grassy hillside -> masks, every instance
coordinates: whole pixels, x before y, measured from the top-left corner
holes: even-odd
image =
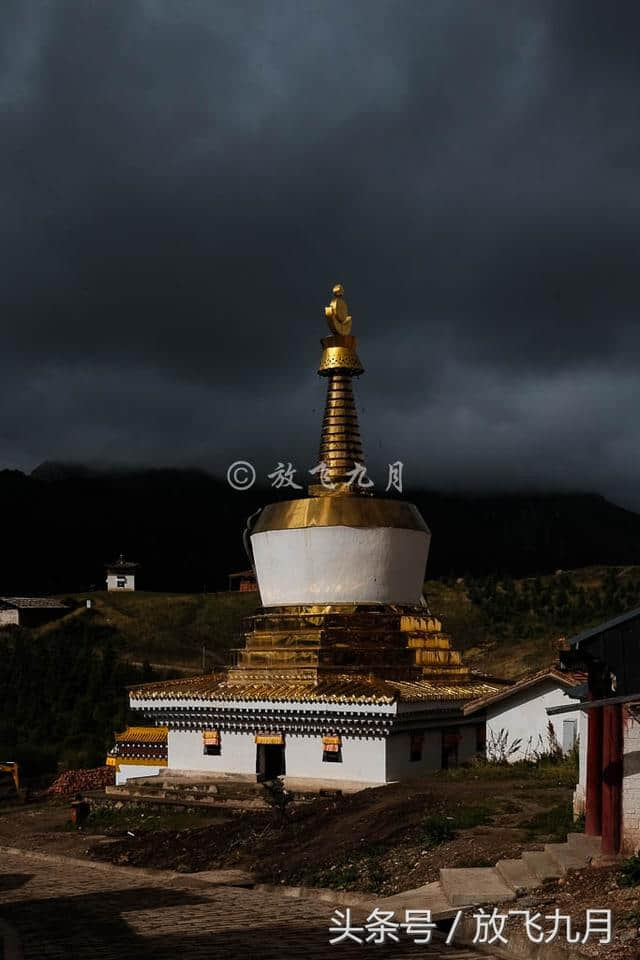
[[[545,576],[517,579],[490,577],[427,581],[425,591],[432,611],[440,618],[456,645],[476,668],[510,677],[541,667],[557,656],[558,640],[640,605],[640,566],[592,567]],[[90,633],[108,634],[121,657],[137,664],[145,661],[163,668],[200,670],[203,644],[206,649],[205,663],[208,669],[226,662],[229,648],[241,644],[241,620],[255,611],[259,602],[256,593],[175,594],[139,592],[128,594],[107,592],[75,595],[68,598],[77,607],[67,618],[38,631],[42,634],[64,631],[66,625],[78,619]],[[90,595],[93,608],[87,612],[84,601]]]
[[[202,647],[205,646],[205,665],[208,669],[225,662],[228,649],[239,644],[242,618],[254,612],[259,603],[257,593],[178,594],[137,592],[133,593],[97,592],[89,594],[78,594],[65,598],[77,608],[61,621],[41,628],[38,633],[42,635],[63,630],[69,621],[79,619],[90,633],[105,630],[111,635],[121,657],[133,662],[147,662],[166,667],[201,670],[202,664]],[[86,610],[86,601],[90,597],[92,609]]]
[[[527,671],[538,669],[557,657],[558,641],[640,605],[640,566],[622,567],[591,567],[574,571],[559,572],[553,575],[519,579],[490,577],[427,582],[426,591],[430,606],[454,639],[455,645],[464,651],[466,660],[479,670],[513,678]]]

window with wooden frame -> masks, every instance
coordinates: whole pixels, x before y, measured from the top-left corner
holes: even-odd
[[[342,762],[342,745],[340,736],[325,736],[323,739],[323,762]]]
[[[219,756],[221,752],[220,736],[219,731],[212,730],[203,731],[202,737],[203,741],[203,755],[210,756]]]

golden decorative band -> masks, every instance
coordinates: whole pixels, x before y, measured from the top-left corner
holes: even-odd
[[[428,528],[416,507],[412,504],[401,501],[373,498],[355,497],[345,493],[340,495],[313,497],[270,504],[263,509],[252,532],[253,535],[267,531],[332,526],[362,527],[367,528],[389,527],[429,532]]]

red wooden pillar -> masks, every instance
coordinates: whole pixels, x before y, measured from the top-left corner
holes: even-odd
[[[619,852],[621,843],[621,826],[622,812],[621,807],[622,785],[622,710],[621,704],[613,704],[603,707],[602,824],[602,842],[601,851],[603,855],[614,855]]]
[[[603,707],[596,707],[587,711],[588,723],[586,773],[585,814],[585,831],[587,835],[600,836],[602,831],[602,774],[603,766],[602,759],[603,737]]]

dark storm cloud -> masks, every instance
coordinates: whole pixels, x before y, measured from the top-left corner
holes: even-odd
[[[640,474],[637,416],[639,205],[638,31],[640,16],[630,4],[609,13],[600,3],[357,2],[352,3],[40,2],[16,1],[3,5],[0,170],[3,234],[0,455],[4,464],[29,468],[45,457],[159,463],[200,463],[222,472],[231,458],[313,461],[323,390],[314,375],[324,323],[321,309],[336,278],[345,281],[367,374],[359,385],[365,443],[375,465],[401,458],[408,482],[460,486],[548,486],[597,488],[629,501]]]

